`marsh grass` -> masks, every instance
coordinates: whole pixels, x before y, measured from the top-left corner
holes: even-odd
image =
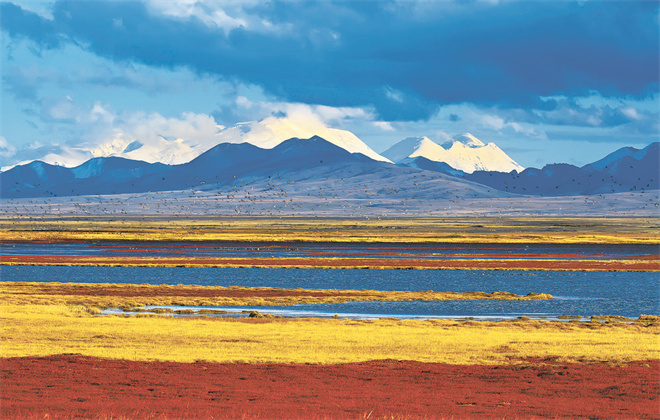
[[[202,361],[259,363],[270,362],[327,364],[389,359],[458,364],[495,364],[512,363],[529,358],[542,359],[552,357],[565,361],[622,363],[660,358],[660,322],[648,319],[633,323],[614,322],[606,323],[576,323],[545,321],[520,321],[483,322],[440,320],[390,320],[355,321],[331,319],[280,319],[258,318],[236,319],[202,317],[176,318],[142,314],[138,316],[94,316],[77,306],[57,305],[3,305],[0,320],[2,342],[1,357],[36,356],[69,353],[100,357],[147,361],[152,360],[189,362]]]
[[[524,296],[498,291],[492,293],[478,292],[455,293],[451,292],[416,291],[336,290],[294,289],[279,289],[260,287],[255,288],[182,285],[175,286],[157,285],[65,283],[11,282],[0,282],[0,299],[6,304],[65,304],[99,308],[116,308],[127,311],[146,306],[289,306],[299,304],[343,303],[351,301],[415,301],[472,300],[544,300],[553,298],[550,294],[532,293]]]

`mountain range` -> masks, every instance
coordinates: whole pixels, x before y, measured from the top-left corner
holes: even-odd
[[[523,167],[514,161],[493,143],[485,144],[469,133],[462,134],[439,145],[426,137],[407,138],[393,146],[381,155],[373,150],[352,132],[329,127],[313,115],[294,115],[293,116],[269,117],[259,121],[238,123],[231,127],[216,126],[213,130],[207,123],[205,135],[190,136],[186,139],[162,136],[146,136],[140,139],[126,138],[119,134],[113,138],[94,146],[58,146],[44,147],[28,151],[23,150],[17,155],[24,159],[19,165],[23,165],[37,160],[53,165],[69,167],[76,167],[93,158],[108,157],[118,157],[152,163],[175,165],[187,163],[218,144],[226,143],[237,144],[248,143],[263,149],[271,149],[291,138],[309,138],[317,136],[351,153],[359,153],[376,161],[402,163],[415,168],[415,158],[421,157],[437,162],[443,162],[455,169],[468,173],[476,171],[523,171]],[[13,167],[2,167],[5,172]]]
[[[446,164],[451,168],[466,173],[472,173],[476,171],[520,172],[524,169],[493,143],[485,144],[470,133],[464,133],[440,145],[434,142],[427,137],[411,137],[405,139],[383,152],[383,156],[396,163],[414,167],[419,167],[416,162],[418,158]]]
[[[641,150],[630,147],[624,147],[595,162],[579,167],[568,164],[549,164],[540,169],[528,168],[519,173],[515,172],[476,171],[470,174],[451,174],[499,190],[517,194],[555,196],[604,194],[631,191],[659,190],[660,186],[660,142],[655,142]],[[445,168],[428,164],[426,169],[448,174]]]
[[[258,121],[238,123],[230,127],[216,126],[214,131],[209,126],[203,135],[180,138],[160,135],[154,136],[147,135],[141,139],[127,138],[120,135],[94,146],[46,146],[32,150],[20,151],[18,155],[22,160],[18,165],[24,165],[36,160],[53,165],[69,167],[79,166],[91,158],[104,157],[118,157],[152,163],[162,163],[170,165],[177,165],[187,163],[218,144],[225,143],[239,144],[249,143],[263,149],[271,149],[290,138],[310,138],[317,135],[331,143],[351,153],[360,153],[377,161],[390,162],[388,159],[375,152],[352,132],[328,127],[312,115],[304,117],[300,116],[286,117],[271,117]],[[1,171],[7,171],[14,166],[6,166]]]
[[[173,165],[132,160],[120,157],[97,157],[71,169],[36,161],[15,167],[0,174],[0,197],[6,198],[81,196],[192,190],[212,191],[238,187],[249,192],[257,186],[260,191],[275,191],[279,183],[303,183],[309,187],[308,195],[313,196],[318,185],[331,183],[339,189],[344,185],[353,189],[362,184],[374,194],[384,193],[377,185],[396,180],[397,186],[386,194],[396,194],[398,190],[406,190],[422,200],[465,195],[472,197],[501,197],[517,195],[565,195],[598,194],[659,189],[659,143],[653,143],[644,149],[624,148],[581,168],[566,164],[547,165],[541,169],[529,168],[523,169],[493,144],[486,145],[470,135],[463,135],[440,147],[426,138],[406,139],[383,153],[398,164],[359,153],[353,153],[318,136],[307,139],[293,138],[280,142],[271,148],[258,147],[250,143],[221,143],[186,163]],[[467,154],[459,169],[447,163],[430,160],[434,152],[443,153],[437,147],[445,151],[457,150]],[[480,166],[489,168],[495,163],[502,164],[509,172],[479,170]],[[354,192],[348,189],[344,193],[348,195]]]

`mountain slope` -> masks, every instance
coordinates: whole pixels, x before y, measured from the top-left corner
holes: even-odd
[[[47,195],[48,187],[58,184],[63,184],[69,182],[75,178],[75,176],[71,169],[38,161],[34,161],[25,165],[17,166],[6,172],[0,173],[0,196],[4,198],[13,197],[34,197]]]
[[[130,185],[135,183],[154,173],[162,174],[170,170],[171,166],[158,163],[154,164],[115,157],[107,158],[94,158],[74,168],[68,168],[61,166],[56,166],[36,161],[28,164],[15,167],[8,171],[0,173],[0,194],[2,198],[82,195],[95,194],[114,194],[132,192]]]
[[[529,168],[519,173],[506,174],[497,172],[489,172],[483,171],[465,175],[463,178],[504,191],[520,194],[545,195],[570,195],[601,194],[633,191],[656,190],[660,188],[660,143],[656,142],[641,150],[626,147],[618,150],[604,158],[598,161],[580,168],[572,165],[564,164],[545,165],[542,169]]]
[[[262,149],[248,143],[233,144],[229,143],[220,144],[188,163],[175,166],[167,175],[163,184],[159,183],[158,176],[146,177],[140,184],[153,190],[184,189],[195,187],[207,187],[227,185],[239,182],[245,183],[260,179],[275,178],[287,173],[304,171],[321,166],[326,171],[331,171],[333,164],[354,165],[362,164],[363,166],[384,165],[394,168],[394,165],[374,161],[359,154],[353,154],[317,136],[308,139],[292,138],[270,149]]]
[[[446,163],[444,162],[440,162],[428,159],[419,155],[418,157],[408,158],[399,161],[399,165],[414,168],[422,169],[445,174],[453,176],[461,177],[467,174],[460,170],[455,169]]]
[[[650,146],[640,150],[632,147],[624,147],[595,162],[583,166],[582,168],[588,171],[597,171],[606,169],[609,170],[614,170],[619,163],[624,160],[624,158],[630,157],[634,160],[640,160],[650,153],[654,153],[657,154],[657,143],[652,143]]]
[[[457,170],[468,173],[480,170],[506,172],[516,171],[520,172],[524,169],[493,143],[485,144],[471,134],[466,133],[440,145],[434,142],[427,137],[419,137],[407,138],[396,144],[382,154],[396,163],[401,163],[405,160],[420,157],[437,162],[442,162]]]

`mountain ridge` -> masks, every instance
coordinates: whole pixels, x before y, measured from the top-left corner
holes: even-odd
[[[94,147],[74,147],[58,146],[55,150],[45,149],[41,158],[27,159],[11,166],[1,168],[6,172],[15,166],[24,165],[34,161],[42,161],[48,164],[75,168],[93,158],[102,157],[119,157],[153,163],[161,163],[171,165],[185,164],[219,144],[226,143],[239,144],[248,143],[263,149],[271,149],[283,142],[292,138],[308,139],[317,136],[351,153],[360,153],[375,160],[391,163],[388,159],[378,154],[352,132],[329,127],[315,116],[299,117],[269,117],[259,121],[243,122],[230,127],[217,126],[216,131],[197,138],[184,139],[159,135],[153,138],[139,139],[116,137]],[[37,153],[39,149],[34,149],[31,154]]]
[[[521,194],[540,195],[570,195],[601,194],[631,191],[656,190],[660,188],[660,142],[654,142],[641,150],[628,147],[622,148],[593,163],[579,167],[568,164],[549,164],[540,169],[534,168],[528,168],[519,173],[502,173],[482,171],[464,175],[463,178],[504,191]]]
[[[0,173],[0,197],[8,198],[140,193],[159,191],[214,190],[254,185],[271,188],[277,185],[286,174],[288,181],[304,180],[310,185],[332,182],[339,188],[346,186],[345,196],[352,195],[355,182],[345,180],[351,177],[358,177],[377,192],[364,191],[363,194],[398,194],[403,191],[422,200],[426,198],[420,185],[428,185],[430,179],[444,182],[433,186],[433,197],[458,197],[462,194],[484,197],[501,197],[510,195],[565,196],[587,194],[602,194],[660,189],[658,172],[660,152],[658,141],[642,149],[622,148],[593,163],[579,167],[567,164],[547,165],[540,169],[528,168],[521,172],[476,171],[468,173],[455,169],[444,162],[438,162],[419,156],[402,160],[398,165],[374,160],[359,153],[351,153],[316,135],[308,139],[291,138],[270,149],[263,149],[248,143],[221,143],[186,163],[175,165],[137,161],[118,157],[94,158],[74,168],[67,168],[36,161]],[[386,191],[378,186],[396,179],[398,186]]]
[[[248,143],[220,143],[189,162],[177,165],[170,165],[132,160],[119,157],[105,157],[93,158],[74,168],[56,166],[37,161],[15,167],[6,172],[0,173],[0,196],[7,197],[130,193],[134,192],[180,190],[207,184],[225,185],[243,177],[265,178],[272,174],[300,171],[333,164],[382,165],[395,168],[392,164],[373,160],[358,153],[353,154],[315,135],[309,139],[291,138],[270,149],[263,149]]]
[[[405,160],[420,157],[437,162],[442,162],[450,166],[455,170],[470,173],[481,170],[505,172],[522,171],[524,168],[512,159],[496,145],[492,143],[485,144],[470,133],[465,133],[439,145],[427,137],[409,137],[397,143],[381,154],[396,163],[401,163]]]

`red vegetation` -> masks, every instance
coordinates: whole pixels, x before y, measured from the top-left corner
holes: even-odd
[[[57,356],[1,359],[2,391],[0,398],[0,415],[2,419],[33,418],[287,418],[295,419],[332,418],[532,418],[536,417],[601,418],[659,418],[660,391],[659,361],[638,362],[622,367],[559,363],[549,360],[528,360],[513,366],[462,366],[414,362],[378,361],[340,365],[238,364],[151,362],[139,362],[63,355]]]
[[[2,264],[37,265],[81,265],[104,266],[184,266],[188,267],[203,266],[228,267],[259,267],[288,268],[295,267],[318,268],[369,268],[414,269],[503,270],[571,270],[626,271],[660,271],[660,261],[656,259],[608,260],[540,259],[529,258],[521,259],[511,259],[496,257],[485,259],[475,259],[463,258],[459,259],[373,258],[322,258],[300,257],[181,257],[142,257],[138,256],[116,257],[50,256],[2,256]]]
[[[224,287],[216,286],[180,285],[175,286],[161,285],[141,285],[125,284],[118,287],[114,285],[86,283],[82,284],[72,283],[63,284],[57,283],[24,283],[19,282],[11,284],[14,293],[24,295],[35,294],[53,296],[88,296],[103,297],[107,296],[118,297],[182,297],[205,298],[246,298],[309,297],[360,297],[369,296],[368,292],[348,290],[319,290],[297,289],[284,289],[259,287],[249,288],[237,286]]]

